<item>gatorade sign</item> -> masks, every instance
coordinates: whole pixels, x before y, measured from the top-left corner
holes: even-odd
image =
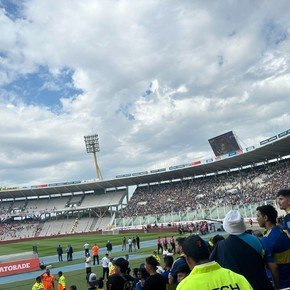
[[[17,261],[10,262],[0,263],[0,277],[5,276],[22,273],[32,271],[39,270],[39,259],[37,258],[32,258],[34,259],[29,259]]]

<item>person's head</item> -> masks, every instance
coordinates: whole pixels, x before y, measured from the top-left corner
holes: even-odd
[[[219,241],[221,241],[225,239],[222,235],[221,235],[218,234],[216,235],[212,238],[212,243],[214,247]]]
[[[129,264],[129,262],[125,259],[121,257],[121,258],[116,259],[114,263],[116,271],[116,273],[119,273],[126,274],[128,270]]]
[[[173,257],[171,256],[165,256],[164,259],[164,268],[169,269],[172,267],[173,263]]]
[[[223,221],[223,227],[225,231],[229,234],[236,235],[244,233],[246,230],[246,226],[244,222],[244,219],[240,212],[237,210],[230,210],[226,215]]]
[[[77,286],[75,285],[71,285],[69,289],[70,290],[77,290]]]
[[[46,274],[49,275],[50,275],[50,269],[48,268],[46,268]]]
[[[271,225],[276,224],[278,214],[275,208],[271,205],[265,205],[257,207],[257,214],[256,212],[257,217],[257,221],[260,227],[262,227],[266,228]]]
[[[37,276],[35,280],[36,280],[36,282],[40,283],[41,281],[41,277],[39,276]]]
[[[277,202],[281,210],[282,209],[286,211],[289,211],[290,209],[290,189],[282,189],[278,191],[277,196]]]
[[[156,273],[157,267],[159,264],[155,257],[151,256],[150,256],[146,258],[145,263],[145,268],[150,275],[154,273]]]
[[[125,258],[128,262],[129,258],[129,254],[125,254]]]
[[[97,278],[95,273],[90,273],[87,279],[88,283],[88,285],[92,287],[97,286]]]
[[[133,268],[133,277],[138,278],[138,274],[139,268]]]
[[[209,256],[210,254],[209,249],[207,244],[200,236],[196,235],[192,235],[188,237],[184,240],[183,247],[183,251],[186,256],[186,260],[188,265],[190,269],[194,269],[195,265],[202,264],[208,262]]]
[[[181,254],[183,251],[183,244],[186,238],[184,237],[180,237],[176,238],[176,253]]]
[[[106,252],[105,257],[107,257],[108,259],[109,255],[108,252],[107,254]]]
[[[178,283],[182,280],[187,276],[189,275],[190,271],[190,269],[188,265],[186,264],[182,264],[184,265],[180,265],[177,269],[177,279]]]
[[[157,255],[157,251],[155,250],[151,253],[155,256]]]
[[[63,274],[63,272],[61,271],[60,272],[59,270],[58,275],[60,278]]]
[[[138,279],[141,280],[146,280],[149,276],[149,274],[145,268],[143,267],[144,268],[139,268],[138,273]]]
[[[97,282],[98,286],[98,288],[103,288],[104,286],[104,279],[101,277],[100,277]]]

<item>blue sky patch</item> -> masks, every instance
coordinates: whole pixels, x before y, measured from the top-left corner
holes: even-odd
[[[63,69],[60,73],[56,75],[52,75],[46,67],[41,67],[38,71],[32,74],[25,75],[19,78],[13,82],[3,87],[8,91],[13,91],[17,95],[22,98],[25,103],[29,104],[33,104],[42,105],[50,107],[58,107],[60,104],[60,98],[70,98],[78,94],[82,94],[82,90],[77,89],[73,86],[72,77],[72,71],[68,69]]]
[[[131,121],[135,120],[134,114],[133,116],[129,111],[129,106],[127,105],[123,106],[122,104],[119,109],[115,112],[118,113],[116,114],[121,113],[125,116],[127,120]]]
[[[277,23],[276,23],[272,20],[271,20],[267,22],[263,30],[263,32],[267,45],[278,45],[282,42],[288,38],[288,34],[287,29],[282,26],[281,24]]]
[[[22,13],[23,9],[23,5],[25,1],[21,0],[0,0],[0,8],[4,9],[6,13],[6,14],[10,19],[14,20],[18,18],[23,18],[23,14]]]

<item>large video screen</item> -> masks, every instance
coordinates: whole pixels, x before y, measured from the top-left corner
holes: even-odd
[[[212,138],[208,140],[213,151],[215,155],[215,156],[219,156],[227,154],[230,152],[234,151],[241,150],[241,149],[237,141],[235,136],[232,131],[225,133],[216,137]]]

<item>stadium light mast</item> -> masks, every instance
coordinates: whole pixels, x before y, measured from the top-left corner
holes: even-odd
[[[96,153],[100,151],[99,140],[98,134],[94,134],[96,135],[92,135],[84,136],[84,139],[87,153],[93,153],[94,160],[96,171],[96,175],[99,180],[102,180],[103,178],[98,164],[97,159]]]

